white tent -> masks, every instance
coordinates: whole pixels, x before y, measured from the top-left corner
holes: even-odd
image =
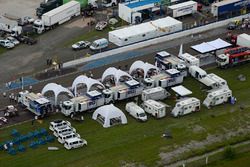
[[[70,90],[62,86],[55,83],[50,83],[46,85],[45,85],[44,89],[43,87],[41,94],[42,93],[43,96],[46,92],[51,91],[53,91],[55,98],[55,104],[57,104],[57,99],[59,94],[65,92],[63,93],[68,93],[69,96],[74,97],[74,96]]]
[[[75,97],[77,94],[77,88],[78,84],[85,84],[87,88],[87,93],[90,90],[93,85],[99,85],[103,87],[104,89],[104,85],[100,82],[97,80],[90,78],[86,77],[88,76],[81,75],[76,78],[75,79],[72,84],[72,90],[74,90]]]
[[[104,81],[106,77],[111,76],[113,76],[115,80],[115,84],[117,85],[118,84],[121,77],[126,76],[132,79],[131,75],[130,75],[126,72],[123,71],[119,69],[113,68],[115,67],[111,67],[107,69],[106,69],[103,74],[102,77],[102,82]]]
[[[144,79],[146,78],[149,71],[149,70],[154,69],[158,71],[158,68],[155,66],[146,62],[147,63],[145,63],[141,61],[135,61],[131,66],[129,72],[131,75],[132,73],[132,72],[138,69],[142,69],[144,72]]]
[[[102,124],[104,128],[107,128],[117,124],[127,124],[127,119],[125,115],[120,109],[116,107],[112,104],[108,105],[105,105],[96,109],[92,116],[92,119],[96,120]]]
[[[225,48],[231,46],[231,44],[219,38],[218,39],[208,42],[207,43],[211,46],[212,46],[217,49],[220,49]]]

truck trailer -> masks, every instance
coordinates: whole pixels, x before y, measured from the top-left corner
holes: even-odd
[[[20,35],[22,31],[22,27],[20,26],[18,26],[18,22],[13,20],[8,19],[2,16],[0,16],[0,31],[2,31],[8,33],[12,36],[16,36]]]
[[[245,33],[238,35],[236,41],[236,45],[243,47],[249,47],[250,49],[250,35],[249,35]]]
[[[211,13],[216,17],[227,16],[228,14],[235,13],[239,13],[246,9],[250,7],[250,5],[249,0],[225,0],[220,2],[214,3],[211,6]]]
[[[58,25],[62,24],[74,17],[80,15],[80,3],[76,1],[71,1],[67,3],[42,15],[41,19],[35,20],[33,25],[33,29],[39,34],[43,33],[44,31],[49,30],[53,28]]]
[[[226,49],[223,54],[218,55],[216,59],[217,66],[222,67],[220,68],[225,68],[233,66],[240,64],[245,63],[250,61],[250,48],[248,47],[236,47],[234,48]]]
[[[40,94],[39,93],[37,94],[31,92],[31,93],[27,91],[21,91],[23,92],[19,92],[18,97],[18,103],[25,107],[28,110],[36,115],[36,116],[43,117],[49,112],[50,112],[52,108],[51,109],[51,104],[49,100]]]
[[[196,12],[197,12],[197,5],[198,3],[194,1],[186,1],[188,2],[179,3],[174,5],[168,6],[169,11],[170,10],[172,17],[176,18],[179,17],[192,14]]]
[[[156,87],[148,89],[142,91],[141,98],[142,101],[145,101],[150,99],[155,100],[162,100],[170,96],[170,93],[165,90],[164,88],[160,87]]]

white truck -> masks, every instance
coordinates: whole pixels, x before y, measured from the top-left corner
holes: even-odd
[[[12,34],[10,35],[13,36],[17,36],[21,34],[22,32],[22,27],[20,26],[18,26],[18,22],[13,20],[8,19],[2,16],[0,16],[0,31],[4,31],[4,32]]]
[[[62,144],[66,143],[65,142],[65,140],[69,140],[68,139],[77,137],[80,138],[80,135],[78,133],[70,132],[72,133],[60,134],[58,136],[58,142]]]
[[[202,69],[198,66],[190,66],[189,69],[189,74],[196,79],[199,80],[207,76],[207,75],[206,71]]]
[[[153,87],[155,88],[150,88],[142,91],[141,98],[142,101],[145,101],[150,99],[155,100],[162,100],[170,96],[170,93],[166,91],[167,90],[161,87]]]
[[[42,15],[41,19],[38,19],[34,21],[33,25],[33,29],[39,34],[43,33],[43,32],[52,28],[56,26],[64,23],[72,18],[76,16],[79,16],[81,11],[80,3],[76,1],[73,0],[63,5],[48,12]]]
[[[188,53],[184,53],[184,54],[179,55],[179,58],[183,60],[185,65],[189,68],[191,66],[200,66],[200,60],[197,58]]]
[[[108,47],[108,43],[109,44],[107,39],[103,38],[96,40],[90,45],[90,49],[94,51],[103,49]]]
[[[160,51],[162,52],[158,52],[155,56],[155,64],[158,68],[162,70],[175,69],[179,70],[184,77],[188,76],[187,75],[187,68],[184,61],[176,56],[172,55],[169,53],[165,51]]]
[[[206,77],[203,78],[199,80],[202,83],[208,87],[211,87],[213,89],[224,88],[228,88],[228,85],[226,80],[217,75],[213,73],[209,73],[211,74],[207,74]]]
[[[143,90],[143,86],[140,85],[140,83],[134,80],[130,80],[128,81],[127,81],[123,84],[109,88],[110,89],[104,89],[102,93],[95,90],[93,91],[88,92],[83,96],[75,97],[68,101],[64,101],[61,106],[61,112],[66,116],[73,116],[75,113],[90,110],[106,104],[112,103],[117,100],[121,100],[126,99],[140,95]]]
[[[208,94],[206,98],[203,102],[203,106],[204,104],[208,109],[212,107],[213,106],[214,106],[224,103],[229,102],[227,101],[231,100],[232,96],[232,91],[230,89],[226,88],[222,88],[220,89],[214,90],[209,93]]]
[[[168,8],[171,13],[172,17],[176,18],[179,17],[195,13],[196,11],[197,13],[197,4],[198,6],[197,2],[193,1],[186,1],[188,2],[179,3],[174,5],[168,6]]]
[[[161,118],[166,116],[166,105],[162,103],[158,102],[154,100],[146,100],[148,101],[144,101],[142,105],[142,107],[145,111],[146,112],[149,114],[150,114],[156,118]]]
[[[245,33],[241,34],[237,36],[236,45],[244,47],[249,47],[250,49],[250,35],[249,35]]]
[[[200,100],[196,98],[192,97],[190,98],[188,98],[180,101],[176,103],[175,107],[174,108],[171,113],[174,117],[177,117],[185,115],[193,112],[200,111]]]
[[[71,114],[75,114],[77,112],[81,112],[93,109],[108,103],[112,100],[112,96],[108,97],[106,97],[101,93],[95,90],[93,91],[87,92],[86,95],[72,98],[70,101],[64,101],[61,106],[61,112],[66,116],[74,116]]]
[[[165,88],[169,87],[182,83],[183,81],[184,76],[176,69],[170,69],[168,70],[163,71],[160,73],[152,76],[148,79],[149,78],[144,79],[143,83],[147,86],[150,87],[151,84],[151,87],[155,87],[159,86]]]
[[[49,130],[50,129],[51,131],[55,131],[53,130],[57,128],[71,126],[71,123],[69,121],[61,120],[57,120],[50,122]]]
[[[42,95],[38,93],[37,94],[33,93],[29,93],[28,91],[21,91],[23,92],[19,92],[18,97],[18,103],[19,103],[23,106],[28,110],[35,114],[36,116],[43,117],[49,112],[50,112],[52,108],[51,105],[50,101]]]
[[[140,121],[144,121],[143,122],[147,121],[147,115],[146,115],[144,110],[135,103],[134,102],[130,102],[126,104],[125,108],[128,113],[136,119]]]

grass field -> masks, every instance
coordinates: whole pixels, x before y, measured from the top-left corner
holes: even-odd
[[[29,147],[25,153],[19,153],[14,156],[8,155],[5,151],[0,151],[0,166],[7,167],[23,166],[25,167],[34,166],[38,167],[43,166],[48,166],[52,167],[59,166],[71,166],[80,167],[84,166],[95,167],[101,167],[120,166],[126,162],[128,163],[143,164],[147,166],[156,166],[159,161],[161,161],[159,154],[162,152],[166,152],[174,150],[175,146],[179,146],[188,143],[192,140],[205,140],[208,135],[225,133],[225,129],[233,131],[239,128],[246,127],[250,122],[249,106],[246,106],[243,111],[238,110],[240,105],[249,105],[250,95],[250,79],[249,64],[225,70],[215,69],[207,70],[221,76],[227,80],[229,85],[237,99],[238,103],[235,105],[226,104],[214,107],[209,110],[202,106],[201,112],[196,113],[179,118],[173,118],[169,115],[165,118],[157,120],[150,117],[146,123],[141,123],[128,116],[128,124],[123,126],[118,126],[106,129],[96,122],[91,119],[91,114],[85,114],[85,123],[71,122],[81,136],[88,141],[88,146],[83,148],[69,151],[65,150],[58,142],[41,146],[34,150]],[[48,128],[50,121],[63,116],[59,115],[52,116],[41,124],[37,123],[33,127],[30,122],[9,128],[1,129],[0,138],[0,142],[11,139],[10,134],[11,130],[15,128],[21,132],[25,133],[39,127],[43,127]],[[200,90],[200,84],[192,78],[188,78],[183,82],[186,87],[193,91],[193,96],[200,98],[203,102],[206,92]],[[164,133],[166,129],[172,131],[173,139],[165,139],[160,136]],[[47,151],[47,146],[58,146],[61,150],[52,152]],[[236,77],[240,74],[247,76],[247,81],[243,82],[239,82]],[[173,106],[175,101],[168,99],[163,102]],[[116,105],[124,111],[125,101]],[[215,144],[205,148],[207,150],[216,148],[219,144]],[[202,127],[204,131],[193,131],[196,126]],[[220,145],[227,145],[229,141],[225,140]],[[244,140],[243,136],[239,136],[238,140]],[[196,152],[186,154],[188,157]]]
[[[0,47],[0,55],[5,52],[8,50],[2,47]]]

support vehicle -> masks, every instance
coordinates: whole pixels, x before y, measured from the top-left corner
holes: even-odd
[[[108,40],[104,38],[96,40],[91,44],[90,49],[94,51],[100,50],[108,47]]]
[[[144,101],[142,105],[142,107],[145,111],[147,113],[155,117],[156,118],[161,118],[166,116],[166,105],[162,103],[158,102],[154,100],[146,100],[148,101]]]
[[[125,108],[126,110],[131,116],[140,121],[147,121],[147,115],[146,115],[144,110],[135,103],[134,102],[130,102],[126,104]]]
[[[73,133],[71,132],[75,133],[76,131],[76,129],[70,126],[66,126],[66,127],[55,128],[53,133],[55,137],[57,137],[61,134],[64,135],[69,133]]]
[[[88,41],[80,41],[72,45],[72,49],[75,50],[79,50],[84,49],[90,46],[91,43]]]
[[[184,54],[179,55],[179,58],[183,60],[185,65],[189,68],[191,66],[200,66],[200,62],[198,58],[195,57],[188,53],[184,53]]]
[[[69,121],[61,120],[57,120],[50,122],[50,124],[49,129],[52,131],[54,131],[55,128],[60,128],[64,127],[71,126],[71,123]]]
[[[223,54],[218,55],[216,59],[216,64],[217,62],[218,67],[225,68],[233,66],[240,64],[245,63],[250,61],[250,48],[248,47],[234,47],[236,48],[227,49],[223,52],[225,53]]]
[[[102,0],[102,6],[105,7],[113,7],[118,5],[118,1],[116,0]]]
[[[80,135],[78,133],[70,132],[72,133],[60,134],[58,136],[58,142],[62,144],[66,143],[65,142],[65,140],[66,140],[77,137],[78,138],[80,138]]]
[[[8,19],[2,16],[0,16],[0,31],[1,31],[11,34],[11,36],[16,36],[20,35],[22,31],[22,27],[20,26],[18,26],[18,22],[13,20]]]
[[[249,47],[250,49],[250,35],[249,35],[245,33],[238,35],[236,39],[236,45],[240,46],[241,47]]]
[[[196,79],[199,80],[207,76],[207,75],[206,71],[197,66],[190,66],[189,69],[189,74]]]
[[[174,108],[171,113],[174,117],[177,117],[192,113],[193,112],[201,111],[200,110],[200,100],[196,98],[192,97],[189,98],[185,99],[184,99],[180,101],[177,102]]]
[[[81,147],[85,145],[87,145],[87,141],[83,139],[76,137],[77,138],[72,138],[65,140],[64,147],[68,150],[75,148],[77,148]]]
[[[228,85],[226,80],[217,75],[213,73],[209,73],[211,74],[207,74],[206,77],[203,78],[199,80],[202,83],[207,86],[212,88],[213,89],[224,88],[228,88]]]
[[[198,3],[194,1],[188,1],[186,2],[180,3],[169,6],[168,7],[169,11],[170,11],[172,16],[175,18],[183,16],[192,14],[196,12],[197,12],[198,6],[197,8]]]
[[[20,115],[18,113],[17,107],[16,109],[13,105],[8,105],[10,106],[7,106],[4,112],[4,116],[7,117],[11,117]]]
[[[150,99],[155,100],[162,100],[170,96],[170,93],[166,91],[167,90],[161,87],[153,87],[155,88],[150,88],[142,91],[141,98],[142,101],[145,101]]]
[[[213,90],[209,93],[208,94],[205,100],[203,101],[203,105],[205,105],[208,109],[212,107],[213,106],[219,105],[220,104],[225,103],[230,101],[232,97],[232,91],[230,89],[224,88],[220,88],[222,89]]]
[[[15,46],[16,45],[8,40],[0,40],[0,46],[5,47],[3,48],[11,49],[15,47]]]
[[[172,69],[176,69],[181,72],[181,75],[185,77],[187,76],[187,68],[184,61],[176,56],[172,55],[165,51],[160,51],[162,52],[158,52],[155,56],[155,64],[159,69],[164,70]]]
[[[18,103],[19,103],[23,106],[28,110],[36,115],[36,116],[43,117],[50,112],[52,108],[51,105],[50,101],[42,95],[38,93],[36,94],[31,92],[30,94],[28,91],[21,91],[23,92],[19,92],[18,97]]]
[[[53,28],[58,25],[62,24],[76,16],[79,16],[80,14],[80,3],[76,1],[73,0],[61,6],[46,13],[42,15],[41,19],[38,19],[34,21],[33,28],[38,34],[40,34],[47,30],[49,30]]]

